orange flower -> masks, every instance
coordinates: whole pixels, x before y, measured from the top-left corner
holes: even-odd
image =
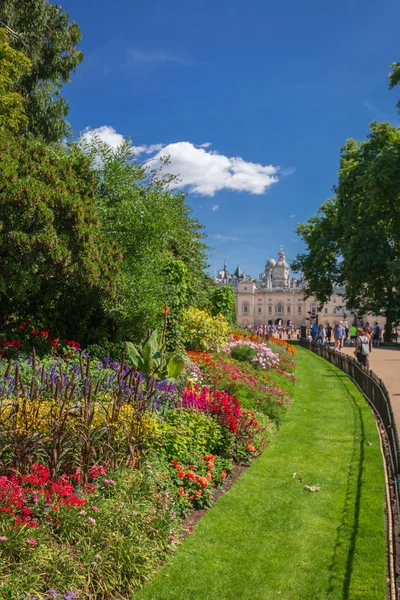
[[[201,490],[197,490],[195,493],[196,498],[197,497],[201,496],[201,492],[202,494]]]
[[[209,461],[211,462],[208,462],[208,470],[210,471],[214,470],[214,466],[213,462]]]
[[[211,473],[207,473],[206,478],[209,482],[212,478],[212,477]]]
[[[184,488],[182,487],[179,488],[179,493],[180,497],[183,497],[185,495]]]
[[[224,469],[221,473],[221,479],[225,479],[227,476],[227,471],[225,470]]]

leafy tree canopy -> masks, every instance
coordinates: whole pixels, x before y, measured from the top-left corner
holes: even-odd
[[[98,327],[103,303],[115,297],[119,266],[119,255],[112,241],[103,235],[94,197],[96,180],[87,157],[77,150],[70,154],[62,147],[52,148],[30,138],[15,139],[7,130],[0,130],[0,255],[1,259],[0,292],[0,317],[3,324],[12,316],[24,318],[30,317],[59,334],[73,336],[79,334],[81,339],[90,338],[91,323]]]
[[[5,127],[11,130],[18,131],[22,125],[26,125],[28,121],[25,113],[23,97],[18,92],[14,91],[14,85],[22,76],[30,72],[31,64],[28,58],[22,53],[13,49],[8,43],[8,36],[7,32],[4,28],[0,28],[0,127]]]
[[[27,99],[26,112],[29,122],[28,130],[36,137],[48,142],[56,142],[71,134],[70,126],[65,120],[68,113],[68,105],[60,93],[63,83],[70,81],[71,75],[83,59],[83,54],[75,48],[82,37],[78,24],[69,22],[69,18],[60,6],[53,5],[44,0],[2,0],[0,4],[0,27],[5,27],[9,34],[9,41],[13,48],[25,54],[31,61],[32,69],[22,77],[16,90]]]
[[[233,325],[236,324],[236,298],[235,293],[232,287],[225,284],[224,286],[216,287],[212,290],[211,297],[211,315],[216,316],[220,314],[225,317],[229,324]]]
[[[164,306],[167,302],[171,309],[169,333],[176,338],[178,331],[173,332],[172,322],[179,321],[186,306],[197,305],[203,306],[208,303],[210,279],[205,273],[206,261],[206,250],[200,223],[190,215],[191,209],[186,203],[185,194],[172,192],[169,188],[170,178],[161,178],[159,172],[147,172],[142,165],[135,162],[131,143],[126,141],[116,152],[96,138],[85,143],[85,152],[88,153],[97,169],[98,182],[97,201],[105,233],[118,244],[124,254],[123,267],[117,300],[108,306],[109,314],[119,325],[126,338],[139,340],[148,329],[162,324]]]
[[[308,293],[314,294],[322,304],[332,294],[332,285],[336,282],[346,286],[346,301],[349,307],[358,311],[386,315],[389,324],[400,320],[400,130],[388,123],[373,123],[370,127],[371,132],[364,141],[360,142],[350,139],[342,149],[338,183],[335,197],[323,205],[316,216],[299,225],[297,231],[306,243],[307,251],[297,256],[292,267],[303,271],[309,285]]]
[[[400,62],[396,62],[398,63],[393,63],[391,66],[391,71],[389,75],[389,89],[393,89],[395,87],[400,84]],[[399,100],[396,106],[400,109],[400,100]]]

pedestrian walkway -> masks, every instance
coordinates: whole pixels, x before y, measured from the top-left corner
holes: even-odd
[[[371,369],[378,377],[382,379],[390,395],[394,415],[398,431],[400,432],[400,349],[386,348],[373,348],[370,358],[370,363]],[[354,357],[354,347],[345,347],[341,350],[349,355]]]
[[[232,487],[201,520],[190,537],[185,540],[167,565],[160,569],[153,582],[134,595],[136,600],[345,600],[383,600],[387,597],[386,582],[386,547],[384,501],[384,480],[381,451],[373,413],[360,392],[347,376],[325,360],[299,347],[296,387],[292,406],[273,442]]]

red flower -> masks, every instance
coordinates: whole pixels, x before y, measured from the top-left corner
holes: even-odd
[[[178,474],[178,478],[179,478],[181,479],[185,477],[185,473],[184,475],[183,471],[179,471]]]

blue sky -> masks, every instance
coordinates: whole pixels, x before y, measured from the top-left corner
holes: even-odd
[[[303,248],[294,231],[297,222],[308,219],[329,196],[336,181],[340,148],[347,138],[363,139],[368,134],[368,123],[375,119],[399,122],[395,107],[400,90],[388,91],[387,78],[391,62],[400,61],[399,31],[400,3],[396,0],[337,0],[333,2],[286,0],[277,3],[264,0],[201,0],[147,0],[141,3],[130,0],[61,0],[64,10],[79,23],[83,36],[81,46],[86,58],[63,91],[70,105],[69,119],[75,132],[99,129],[113,143],[129,135],[141,153],[138,158],[156,160],[160,154],[171,153],[171,167],[179,172],[195,216],[205,225],[209,244],[214,248],[210,256],[211,271],[222,266],[225,256],[232,271],[239,262],[245,272],[256,277],[271,254],[276,255],[282,243],[289,260]]]

